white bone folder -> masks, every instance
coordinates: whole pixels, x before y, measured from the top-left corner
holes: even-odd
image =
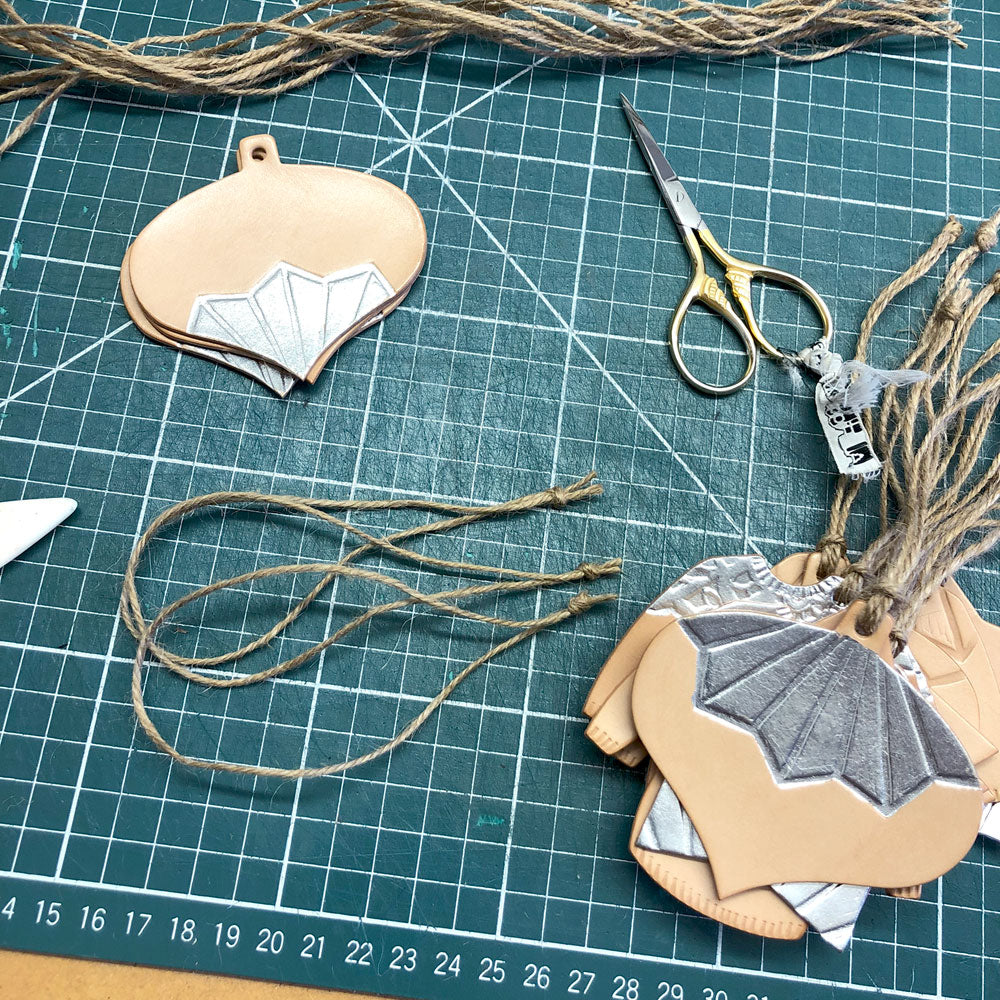
[[[0,502],[0,568],[28,549],[71,515],[77,509],[77,502],[69,498],[49,498],[45,499]]]

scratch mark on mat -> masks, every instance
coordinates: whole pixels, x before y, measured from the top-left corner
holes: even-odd
[[[493,826],[503,826],[505,823],[505,818],[498,816],[484,813],[479,815],[475,823],[476,827]]]
[[[32,340],[32,344],[31,349],[33,358],[38,358],[37,324],[38,304],[37,297],[33,305],[28,327]]]

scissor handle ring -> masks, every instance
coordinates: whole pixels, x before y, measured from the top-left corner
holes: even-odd
[[[827,303],[809,283],[795,274],[765,265],[758,265],[733,259],[733,264],[738,265],[727,270],[727,276],[733,295],[747,319],[747,324],[762,350],[776,358],[784,357],[783,352],[772,345],[760,330],[752,310],[750,294],[750,283],[755,277],[783,285],[798,293],[807,300],[819,315],[823,330],[823,339],[829,342],[833,334],[833,320]],[[745,284],[741,276],[745,274]]]
[[[753,377],[757,366],[758,349],[750,330],[729,304],[716,282],[702,270],[696,274],[684,294],[673,315],[669,333],[669,347],[674,362],[682,378],[696,390],[706,395],[718,397],[735,393],[745,386]],[[744,373],[734,383],[721,385],[705,382],[692,372],[683,359],[680,334],[683,321],[690,307],[697,300],[718,315],[739,337],[747,351],[747,364]]]

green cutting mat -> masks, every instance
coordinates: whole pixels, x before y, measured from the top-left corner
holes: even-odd
[[[80,501],[74,518],[0,576],[0,945],[432,998],[588,997],[592,1000],[803,1000],[877,993],[974,998],[1000,997],[1000,848],[983,844],[918,902],[871,898],[851,949],[840,955],[813,935],[794,943],[765,942],[722,928],[676,904],[636,869],[625,844],[642,777],[602,757],[584,737],[579,708],[601,661],[641,607],[683,568],[706,555],[758,550],[773,560],[818,538],[833,484],[808,397],[765,363],[752,390],[712,402],[681,386],[664,352],[664,330],[688,263],[616,107],[623,90],[648,121],[724,246],[802,274],[828,297],[846,351],[872,292],[911,261],[950,210],[974,222],[1000,199],[1000,15],[971,3],[958,11],[968,49],[899,42],[810,66],[687,61],[567,68],[472,43],[393,65],[365,61],[277,101],[163,104],[147,94],[68,95],[0,166],[0,499],[66,494]],[[594,468],[608,492],[588,508],[480,527],[431,548],[524,567],[574,565],[581,556],[623,556],[622,601],[513,651],[475,676],[409,746],[351,776],[303,784],[207,777],[171,766],[136,730],[127,697],[132,644],[114,614],[124,562],[143,524],[172,501],[226,487],[331,496],[503,499]],[[341,350],[316,384],[280,401],[235,374],[144,340],[118,301],[117,270],[127,244],[149,219],[179,196],[234,169],[235,142],[263,130],[275,134],[284,159],[366,169],[406,188],[423,210],[431,245],[425,271],[401,309]],[[387,620],[279,684],[231,693],[190,690],[157,673],[147,685],[158,723],[192,752],[290,764],[327,762],[373,747],[491,640],[487,631],[420,613]],[[157,544],[142,583],[150,605],[212,577],[285,559],[338,553],[341,539],[282,517],[212,515]],[[240,19],[288,8],[258,1],[106,0],[102,3],[17,3],[23,14],[79,23],[123,38],[199,27],[194,15]],[[185,616],[167,637],[180,650],[226,649],[286,606],[289,592],[280,586]],[[267,663],[315,641],[373,595],[345,585],[268,651]],[[931,285],[887,316],[874,355],[896,363]],[[998,561],[989,557],[962,578],[978,607],[999,621]],[[807,343],[794,299],[775,294],[764,304],[778,343]],[[736,370],[729,340],[697,327],[702,371]],[[860,546],[875,524],[859,516],[851,540]],[[535,614],[533,598],[507,612]],[[995,308],[983,334],[999,335]]]

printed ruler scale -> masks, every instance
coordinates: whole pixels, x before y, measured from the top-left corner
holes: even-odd
[[[42,899],[36,886],[5,880],[4,941],[6,946],[205,971],[234,973],[303,984],[430,1000],[439,997],[601,997],[613,1000],[685,1000],[753,1000],[826,997],[836,982],[803,983],[799,977],[734,972],[703,963],[622,954],[597,948],[582,949],[457,932],[445,933],[402,924],[378,923],[241,905],[226,907],[214,902],[63,885]],[[912,996],[883,990],[881,995]]]
[[[642,776],[603,758],[584,736],[580,705],[601,662],[652,594],[710,551],[759,551],[771,557],[804,548],[823,531],[833,481],[809,395],[794,396],[780,371],[763,365],[753,389],[713,402],[687,391],[670,365],[663,341],[688,262],[617,108],[620,90],[636,105],[726,247],[808,277],[832,304],[838,338],[855,329],[873,292],[911,260],[949,211],[977,221],[997,202],[999,22],[990,0],[962,0],[965,50],[901,42],[808,66],[688,61],[573,71],[486,46],[461,44],[395,65],[362,62],[276,101],[182,102],[167,112],[149,97],[69,95],[0,165],[0,501],[64,493],[80,502],[73,520],[0,574],[0,945],[420,998],[644,1000],[803,1000],[880,995],[990,1000],[1000,996],[1000,850],[984,843],[918,902],[874,896],[845,955],[816,939],[763,943],[698,917],[654,887],[627,855],[627,831],[642,789]],[[621,603],[513,651],[473,678],[411,744],[351,777],[302,785],[211,779],[173,768],[136,732],[127,695],[133,645],[115,618],[122,568],[138,532],[158,511],[187,496],[228,488],[307,494],[501,500],[596,468],[607,493],[588,509],[467,532],[462,551],[485,562],[552,567],[587,554],[624,556]],[[405,188],[428,225],[429,261],[409,297],[387,322],[348,343],[313,388],[278,401],[234,374],[147,342],[129,322],[116,288],[123,251],[147,221],[182,194],[232,171],[236,141],[269,131],[288,160],[368,169]],[[421,615],[391,620],[267,691],[207,699],[156,674],[147,691],[161,721],[193,752],[254,745],[265,762],[338,760],[380,742],[483,647],[484,637]],[[143,582],[150,602],[236,568],[333,553],[340,541],[283,519],[207,518],[156,549]],[[39,2],[21,11],[131,36],[198,29],[187,2]],[[188,616],[170,642],[202,653],[253,633],[288,597],[284,592],[247,605],[247,620]],[[708,380],[732,379],[742,363],[717,328],[693,324],[685,331]],[[291,655],[368,596],[342,588],[272,653]],[[801,345],[813,319],[779,294],[763,304],[775,343]],[[898,359],[917,315],[904,300],[884,324],[872,356]],[[996,622],[1000,579],[988,560],[962,577],[969,597]],[[246,20],[288,9],[280,3],[231,0],[211,16]],[[25,108],[0,107],[4,125]]]

